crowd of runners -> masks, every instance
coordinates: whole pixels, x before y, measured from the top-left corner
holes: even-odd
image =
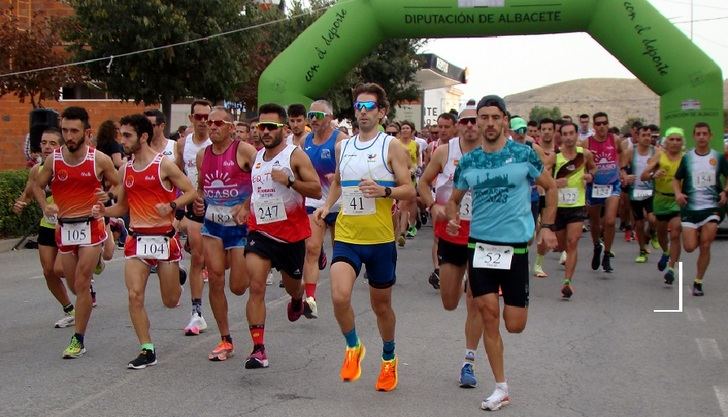
[[[722,178],[728,175],[728,160],[711,147],[712,131],[707,123],[697,123],[690,133],[676,127],[665,128],[663,138],[655,127],[634,123],[626,136],[611,127],[606,113],[530,121],[509,113],[504,99],[491,95],[470,102],[459,112],[442,113],[435,124],[418,131],[411,121],[386,121],[390,105],[384,90],[375,83],[357,85],[352,95],[355,115],[351,132],[336,125],[331,104],[325,100],[285,107],[271,103],[261,105],[253,122],[237,122],[228,110],[201,99],[190,104],[190,129],[178,131],[176,141],[164,137],[166,119],[158,109],[126,116],[100,127],[94,139],[87,110],[71,106],[61,113],[60,130],[48,129],[42,135],[43,162],[32,168],[26,189],[13,206],[18,214],[34,199],[43,211],[38,238],[40,261],[48,288],[64,312],[54,327],[75,327],[62,358],[75,359],[86,353],[86,330],[94,304],[93,277],[113,255],[115,246],[123,247],[129,313],[141,350],[127,367],[138,370],[158,363],[145,304],[145,288],[151,273],[158,275],[163,305],[172,309],[181,303],[182,287],[189,281],[192,309],[183,334],[194,337],[209,328],[203,314],[203,290],[207,280],[210,308],[221,339],[208,355],[210,361],[227,361],[235,352],[228,316],[227,286],[233,295],[248,294],[245,309],[252,347],[243,364],[248,370],[270,366],[265,346],[266,309],[265,294],[275,268],[289,297],[287,320],[316,319],[321,298],[317,291],[320,274],[330,263],[331,301],[345,344],[341,381],[357,381],[367,348],[357,333],[351,293],[357,276],[367,280],[371,303],[381,337],[381,366],[375,389],[394,391],[398,380],[392,288],[396,280],[397,253],[429,222],[435,230],[432,245],[433,272],[421,281],[439,290],[444,310],[454,310],[465,295],[465,352],[458,382],[461,387],[476,388],[475,357],[481,337],[496,386],[480,407],[492,411],[510,403],[500,331],[501,315],[508,332],[519,333],[526,327],[531,275],[545,279],[544,256],[559,256],[564,269],[560,297],[573,298],[579,239],[588,230],[593,244],[591,270],[615,273],[611,263],[619,216],[626,240],[634,245],[637,264],[646,264],[652,251],[657,258],[656,283],[673,284],[680,251],[700,250],[691,293],[703,296],[703,282],[710,260],[710,249],[728,197]],[[327,228],[333,244],[330,261],[324,247]],[[179,267],[186,250],[190,255],[189,269]],[[537,251],[533,268],[529,263],[529,250]],[[685,149],[690,137],[696,147]]]

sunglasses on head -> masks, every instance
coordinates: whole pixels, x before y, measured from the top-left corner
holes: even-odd
[[[365,109],[368,111],[372,111],[378,108],[377,102],[375,101],[355,101],[354,104],[354,109],[358,111],[361,111]]]
[[[257,126],[257,129],[262,132],[267,129],[269,131],[271,131],[279,129],[285,126],[287,126],[286,125],[282,123],[272,122],[259,122]]]
[[[474,126],[476,123],[476,117],[464,117],[466,118],[461,118],[458,120],[458,124],[465,126],[466,126],[470,123],[472,123]]]
[[[326,117],[327,114],[325,112],[315,111],[309,111],[307,114],[307,118],[309,119],[313,119],[322,120]]]
[[[608,121],[601,121],[597,122],[593,122],[594,126],[604,126],[608,125]]]
[[[206,122],[207,125],[211,127],[211,126],[215,125],[217,127],[221,127],[228,124],[232,124],[233,123],[223,120],[209,120],[209,118]]]

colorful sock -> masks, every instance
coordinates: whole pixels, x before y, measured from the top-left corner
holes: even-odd
[[[476,353],[475,350],[467,349],[465,349],[465,363],[470,363],[472,364],[474,362]]]
[[[84,343],[84,334],[74,333],[74,335],[81,345],[85,344]]]
[[[383,348],[382,359],[386,361],[388,361],[393,360],[395,356],[394,353],[395,348],[395,344],[394,340],[390,340],[392,341],[383,341]]]
[[[67,313],[71,313],[74,309],[74,307],[72,303],[67,304],[69,305],[63,306],[63,312],[69,314]]]
[[[264,345],[264,324],[259,325],[249,325],[249,329],[254,346],[260,345]]]
[[[305,283],[305,291],[306,297],[311,297],[315,299],[316,298],[315,296],[317,285],[316,283]]]
[[[353,329],[346,333],[344,333],[344,336],[346,341],[347,347],[352,348],[357,347],[360,343],[357,335],[356,332],[355,328],[351,328]]]
[[[149,350],[153,352],[155,351],[153,343],[145,343],[141,344],[141,349],[145,350]]]
[[[193,313],[197,313],[200,316],[202,316],[201,308],[202,304],[202,299],[198,298],[192,300]]]
[[[571,279],[564,278],[562,281],[562,285],[570,285],[571,283]]]
[[[230,335],[222,335],[221,338],[222,340],[232,344],[233,343],[232,339]]]

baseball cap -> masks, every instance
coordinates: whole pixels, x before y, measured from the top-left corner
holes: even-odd
[[[527,123],[523,118],[519,117],[515,117],[510,120],[510,128],[515,131],[522,128],[526,129],[527,127]]]
[[[493,106],[498,107],[505,115],[507,112],[507,110],[505,102],[500,96],[494,95],[487,95],[480,99],[477,105],[476,111],[483,107]]]
[[[671,127],[667,129],[665,133],[665,137],[669,137],[670,135],[677,134],[682,137],[684,138],[685,136],[684,131],[682,128],[676,127]]]

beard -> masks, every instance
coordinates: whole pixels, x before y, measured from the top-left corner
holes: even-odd
[[[86,138],[84,136],[83,138],[76,143],[77,144],[66,143],[66,146],[69,151],[73,153],[74,152],[78,150],[81,146],[85,144],[85,142]]]
[[[271,143],[267,144],[263,139],[265,136],[261,138],[261,141],[266,149],[271,149],[277,147],[283,140],[283,136],[282,131],[280,131],[276,134],[270,136],[274,139]]]
[[[500,130],[496,129],[494,131],[490,131],[486,130],[484,133],[485,140],[491,143],[496,142],[500,137],[502,135],[503,129],[501,128]]]

